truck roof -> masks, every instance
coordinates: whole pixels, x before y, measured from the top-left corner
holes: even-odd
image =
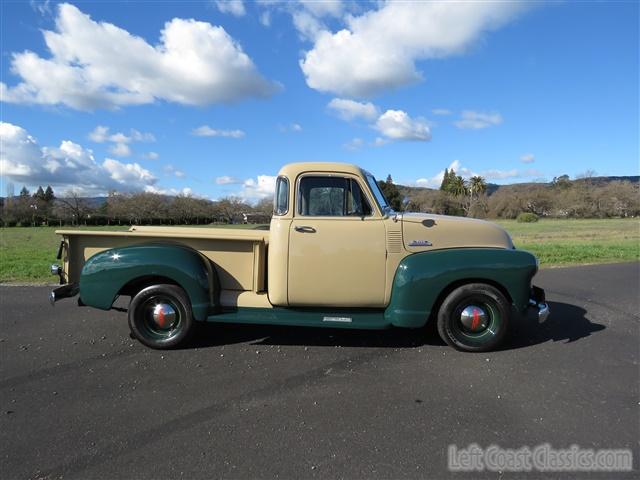
[[[295,178],[300,174],[306,172],[332,172],[348,173],[358,175],[364,175],[368,173],[360,167],[354,164],[334,162],[298,162],[285,165],[279,171],[278,175],[283,175],[291,178]]]

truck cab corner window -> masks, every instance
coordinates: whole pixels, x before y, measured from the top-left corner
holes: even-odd
[[[289,194],[289,182],[287,178],[283,176],[277,177],[276,186],[276,194],[274,198],[274,215],[280,216],[284,215],[288,212]]]

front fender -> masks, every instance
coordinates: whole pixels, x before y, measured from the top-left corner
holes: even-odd
[[[185,290],[190,299],[195,320],[206,320],[213,298],[210,281],[211,269],[204,258],[196,251],[180,245],[160,244],[149,244],[147,245],[135,245],[103,251],[91,257],[84,265],[80,277],[79,286],[80,300],[86,305],[106,310],[110,309],[119,291],[131,281],[145,277],[165,277],[175,282]]]
[[[537,263],[535,257],[528,252],[520,250],[491,248],[459,248],[418,253],[407,256],[400,262],[394,278],[390,302],[385,312],[385,319],[392,325],[404,327],[421,327],[426,323],[441,293],[449,286],[464,281],[483,281],[501,286],[509,295],[515,308],[522,312],[528,304],[532,278],[537,271]]]

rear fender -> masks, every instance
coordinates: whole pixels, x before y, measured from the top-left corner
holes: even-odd
[[[147,244],[130,246],[103,251],[93,256],[84,264],[81,274],[79,284],[80,299],[83,304],[106,310],[110,309],[118,294],[127,286],[135,283],[138,279],[159,277],[169,279],[184,289],[190,299],[195,320],[206,320],[210,309],[217,306],[215,271],[208,260],[195,250],[181,245],[165,244]]]

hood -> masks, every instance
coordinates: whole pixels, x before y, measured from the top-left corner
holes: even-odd
[[[470,218],[418,213],[406,213],[398,216],[402,226],[404,246],[408,250],[413,252],[449,248],[472,247],[499,248],[510,249],[514,248],[511,238],[507,232],[499,226],[490,222]]]

